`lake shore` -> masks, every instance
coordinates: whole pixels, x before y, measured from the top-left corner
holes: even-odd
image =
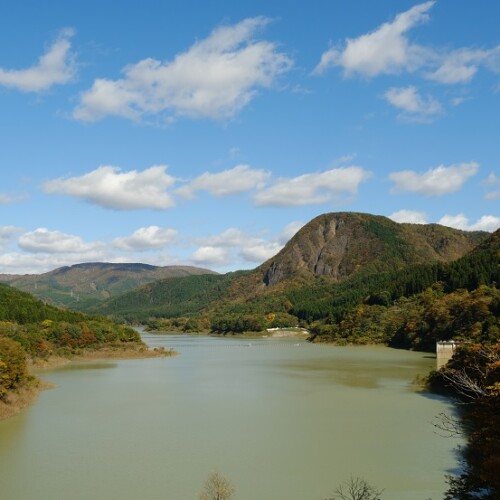
[[[68,356],[51,356],[47,358],[28,359],[28,367],[32,378],[23,386],[14,391],[10,391],[3,400],[0,400],[0,421],[7,419],[16,415],[24,409],[35,403],[37,398],[41,391],[53,388],[52,384],[42,380],[37,377],[41,372],[48,371],[67,364],[74,361],[111,360],[145,359],[150,358],[168,357],[177,355],[177,351],[158,348],[153,349],[142,346],[138,347],[128,348],[105,347],[101,349],[88,351]]]
[[[34,404],[38,396],[42,390],[49,389],[54,387],[49,383],[34,377],[28,384],[14,391],[9,392],[4,400],[0,400],[0,421],[7,419],[16,415],[24,409]]]

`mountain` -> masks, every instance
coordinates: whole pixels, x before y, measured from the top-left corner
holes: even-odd
[[[85,311],[108,298],[138,287],[147,283],[166,278],[206,274],[216,274],[212,271],[196,267],[184,266],[169,266],[161,267],[137,263],[104,263],[98,262],[77,264],[72,266],[62,267],[40,275],[0,275],[0,281],[32,294],[41,299],[55,305]]]
[[[466,232],[437,225],[399,224],[385,217],[366,214],[344,212],[320,215],[304,226],[286,245],[278,254],[257,269],[263,276],[262,280],[268,287],[297,276],[324,276],[335,281],[341,281],[360,271],[369,272],[401,268],[411,265],[436,261],[450,261],[460,257],[472,249],[484,239],[487,233],[481,232]]]
[[[487,232],[466,232],[437,225],[399,224],[385,217],[363,214],[342,212],[321,215],[304,226],[277,255],[252,271],[233,273],[224,276],[194,277],[162,280],[104,302],[96,311],[131,320],[144,320],[150,317],[169,318],[203,313],[210,316],[213,321],[223,318],[228,328],[244,315],[282,315],[283,320],[291,321],[290,315],[308,322],[340,311],[360,301],[371,290],[364,285],[375,286],[380,277],[418,265],[451,261],[466,254],[487,237]],[[233,323],[225,321],[230,315],[234,319]]]

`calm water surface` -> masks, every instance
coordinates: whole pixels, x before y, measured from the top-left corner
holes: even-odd
[[[444,475],[456,467],[455,441],[435,435],[432,420],[439,413],[450,409],[445,400],[416,392],[411,383],[417,374],[425,375],[436,362],[425,354],[374,347],[339,347],[311,345],[291,339],[244,339],[147,335],[143,338],[151,345],[173,347],[181,354],[174,358],[76,363],[42,374],[42,378],[56,384],[56,388],[43,392],[36,404],[18,416],[0,423],[0,499],[5,500],[195,500],[206,477],[217,469],[236,486],[236,500],[323,500],[341,481],[359,475],[384,491],[383,500],[410,500],[441,499],[445,490]]]

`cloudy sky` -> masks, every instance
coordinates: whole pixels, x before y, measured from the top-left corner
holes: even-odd
[[[85,261],[143,262],[160,265],[191,264],[222,271],[254,267],[277,252],[299,227],[323,212],[354,211],[385,215],[401,222],[435,222],[462,229],[494,230],[500,226],[500,3],[496,0],[441,0],[418,3],[406,0],[264,1],[125,0],[120,2],[19,0],[0,4],[0,169],[0,273],[34,273]]]

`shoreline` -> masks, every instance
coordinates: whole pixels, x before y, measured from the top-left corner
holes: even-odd
[[[28,359],[28,368],[32,379],[22,387],[8,393],[5,400],[0,400],[0,422],[14,416],[35,403],[40,393],[44,390],[55,388],[55,385],[36,377],[45,371],[49,371],[73,362],[89,361],[96,360],[119,360],[140,359],[170,357],[178,355],[177,351],[171,350],[166,350],[162,348],[151,348],[141,347],[139,348],[128,348],[124,349],[110,348],[101,349],[68,356],[54,356],[44,359]]]
[[[0,422],[16,415],[26,408],[34,404],[42,391],[54,387],[53,385],[48,382],[36,378],[34,378],[24,386],[14,391],[9,392],[6,399],[0,401]]]

